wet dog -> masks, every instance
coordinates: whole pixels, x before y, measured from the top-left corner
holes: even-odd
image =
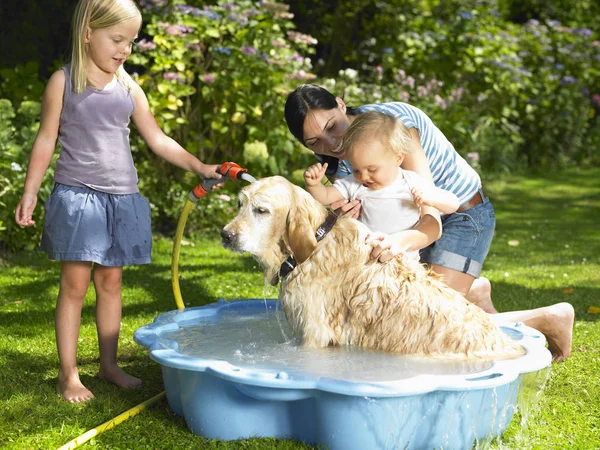
[[[314,347],[349,345],[402,354],[451,358],[510,358],[524,354],[523,348],[504,334],[485,312],[445,285],[438,276],[413,259],[399,255],[384,264],[370,259],[371,245],[364,242],[369,230],[358,221],[344,217],[335,217],[304,190],[281,177],[272,177],[259,180],[244,188],[239,195],[239,209],[235,218],[223,228],[221,235],[223,246],[237,252],[248,252],[263,266],[265,279],[275,285],[279,281],[281,268],[289,265],[291,255],[298,265],[281,279],[279,298],[293,333],[302,339],[304,345]]]

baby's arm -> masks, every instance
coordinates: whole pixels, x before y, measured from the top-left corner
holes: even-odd
[[[424,188],[414,187],[411,190],[415,204],[419,207],[424,206],[422,205],[433,207],[445,214],[453,214],[460,206],[458,198],[456,195],[443,189],[438,188],[434,186]]]
[[[307,187],[307,191],[318,201],[322,204],[327,206],[334,202],[341,200],[343,196],[339,190],[332,186],[328,187],[323,185],[321,181],[325,173],[327,166],[327,162],[323,165],[318,163],[312,166],[311,166],[304,172],[304,176]]]
[[[165,134],[158,125],[150,109],[146,95],[139,85],[134,84],[133,89],[133,95],[135,100],[136,106],[132,119],[141,136],[153,152],[167,161],[185,170],[195,173],[203,178],[221,178],[221,175],[216,172],[218,165],[209,165],[205,164],[186,150],[174,140]]]
[[[32,149],[29,160],[23,194],[16,209],[15,218],[18,225],[25,226],[32,226],[35,222],[32,218],[37,202],[37,196],[45,174],[50,164],[56,145],[58,134],[60,114],[62,110],[65,81],[65,75],[63,70],[58,70],[51,76],[45,89],[43,97],[40,124]]]

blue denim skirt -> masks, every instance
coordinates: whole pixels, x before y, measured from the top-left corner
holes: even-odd
[[[83,187],[75,187],[56,183],[52,193],[45,203],[45,216],[41,247],[51,260],[70,261],[88,261],[107,266],[121,266],[150,263],[151,259],[152,239],[150,209],[148,201],[139,193],[119,195],[106,193]]]
[[[494,233],[496,221],[494,209],[487,196],[483,196],[483,202],[464,211],[442,216],[442,234],[440,239],[420,251],[421,261],[430,265],[434,264],[468,274],[478,278],[481,272],[483,263],[490,249]]]

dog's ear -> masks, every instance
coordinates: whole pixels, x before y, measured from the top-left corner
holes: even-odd
[[[317,246],[315,234],[311,221],[312,215],[311,204],[295,191],[287,218],[287,231],[288,243],[297,262],[299,264],[308,259]]]

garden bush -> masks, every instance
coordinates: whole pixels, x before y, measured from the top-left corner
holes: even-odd
[[[600,5],[588,0],[572,5],[564,0],[547,3],[530,0],[463,0],[427,1],[391,0],[384,2],[342,0],[331,5],[315,0],[291,1],[291,5],[270,1],[140,0],[145,22],[127,68],[145,91],[161,128],[206,163],[237,162],[256,176],[280,174],[302,184],[302,169],[313,161],[313,155],[296,142],[287,129],[282,113],[286,95],[302,82],[320,83],[352,105],[388,101],[406,101],[424,110],[460,152],[479,172],[502,173],[534,168],[552,169],[572,165],[600,164],[600,118],[600,26],[592,19],[600,13]],[[13,212],[22,191],[25,169],[38,121],[34,114],[44,86],[36,74],[50,69],[25,62],[13,68],[0,69],[1,128],[0,183],[0,240],[4,246],[33,248],[39,240],[43,210],[38,204],[35,228],[25,230],[14,226]],[[155,230],[171,234],[189,190],[200,180],[154,156],[133,129],[131,142],[142,193],[149,198]],[[229,182],[220,193],[206,197],[190,220],[189,233],[218,227],[233,214],[238,186]],[[39,199],[46,199],[53,182],[49,173],[44,182]]]

